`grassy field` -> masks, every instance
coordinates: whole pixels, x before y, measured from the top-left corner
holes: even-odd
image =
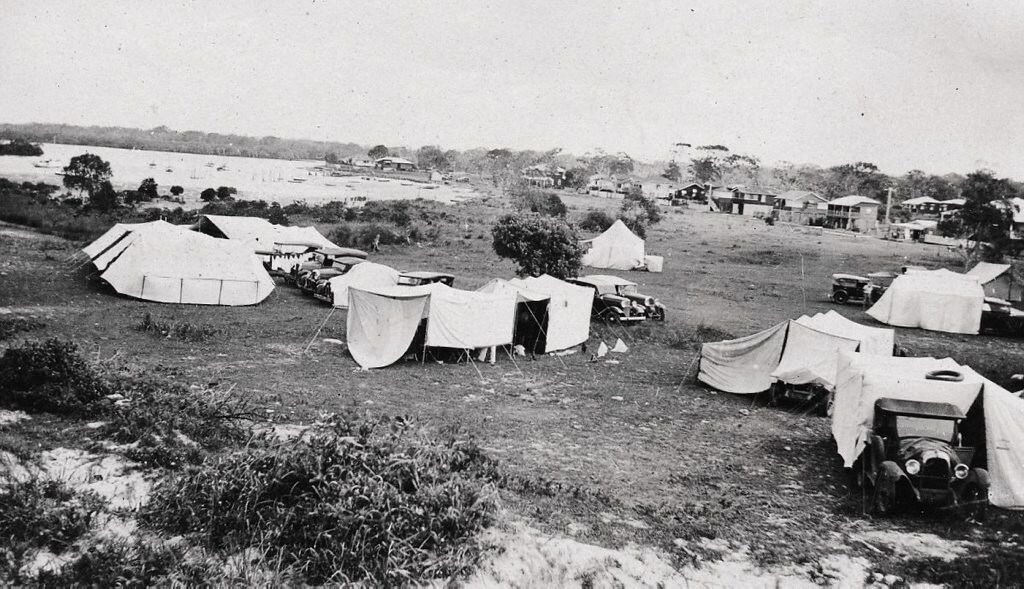
[[[858,306],[839,307],[827,301],[830,273],[891,270],[908,263],[957,268],[958,258],[934,246],[898,243],[685,209],[672,209],[648,233],[647,252],[666,256],[664,273],[620,272],[668,306],[668,321],[626,329],[593,324],[591,343],[625,340],[629,352],[592,363],[587,354],[498,361],[495,365],[408,363],[372,371],[361,371],[340,345],[324,339],[345,340],[345,315],[282,285],[257,308],[216,308],[157,305],[119,297],[88,281],[74,244],[6,227],[0,228],[0,307],[7,316],[29,317],[45,325],[5,342],[54,336],[75,341],[91,356],[128,362],[141,372],[165,375],[183,383],[230,386],[274,424],[310,423],[323,413],[351,409],[372,414],[410,415],[437,431],[456,425],[469,433],[511,473],[529,477],[532,487],[503,489],[502,508],[548,534],[572,535],[579,541],[615,548],[632,543],[659,548],[679,567],[713,555],[694,547],[709,538],[747,549],[752,561],[761,567],[806,566],[839,552],[870,560],[875,568],[917,580],[967,585],[1019,572],[1024,517],[995,509],[985,525],[966,523],[948,514],[907,514],[891,520],[874,520],[862,513],[860,498],[849,495],[826,419],[787,408],[770,408],[759,398],[718,393],[694,381],[700,342],[748,334],[788,319],[833,309],[858,322],[874,324]],[[494,277],[511,277],[514,266],[492,253],[489,229],[507,207],[493,197],[450,206],[448,224],[437,243],[385,248],[372,258],[400,269],[440,270],[455,273],[457,287],[474,289]],[[1024,371],[1024,349],[1018,340],[897,329],[897,341],[914,355],[950,356],[1007,386],[1011,374]],[[970,552],[952,560],[898,553],[864,537],[867,531],[930,533],[951,542],[970,542]],[[148,313],[150,322],[191,325],[203,337],[180,338],[140,329]],[[572,216],[591,208],[614,208],[617,202],[566,195]],[[38,436],[42,446],[59,442]]]

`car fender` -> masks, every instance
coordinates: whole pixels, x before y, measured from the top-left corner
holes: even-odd
[[[964,480],[964,485],[970,484],[974,484],[984,489],[989,489],[991,484],[990,480],[990,476],[987,470],[983,468],[973,468]]]

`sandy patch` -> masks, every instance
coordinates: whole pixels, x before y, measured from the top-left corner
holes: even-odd
[[[32,472],[15,456],[9,452],[0,450],[0,483],[25,482],[32,478]]]
[[[112,509],[136,509],[147,501],[153,483],[138,469],[138,465],[116,455],[98,455],[76,449],[58,448],[43,453],[40,458],[40,464],[47,477],[64,482],[76,491],[91,491],[107,501]]]
[[[26,420],[30,420],[31,416],[24,412],[19,410],[0,410],[0,426],[6,426],[18,423]]]
[[[891,530],[871,530],[854,534],[853,537],[880,548],[886,548],[898,557],[906,559],[915,558],[937,558],[947,561],[952,561],[977,547],[973,543],[964,541],[948,540],[929,533],[903,532]]]
[[[832,554],[814,565],[765,570],[758,567],[751,561],[747,547],[729,550],[727,545],[714,544],[714,548],[727,550],[720,560],[706,563],[699,568],[674,569],[668,556],[652,548],[632,545],[616,550],[584,543],[565,536],[545,534],[524,524],[515,523],[485,531],[482,541],[495,549],[466,581],[466,587],[503,588],[575,587],[588,586],[596,588],[698,587],[803,588],[818,587],[822,584],[839,587],[863,587],[871,564],[863,558]]]
[[[19,569],[19,575],[25,578],[34,578],[43,572],[57,573],[64,566],[73,560],[77,555],[70,552],[56,555],[45,549],[35,553],[31,560],[26,559],[25,564]]]

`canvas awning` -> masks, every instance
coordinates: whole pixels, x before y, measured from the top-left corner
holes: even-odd
[[[398,271],[385,265],[366,261],[355,265],[346,273],[329,280],[333,307],[348,308],[349,304],[349,288],[358,288],[369,290],[397,285],[399,275]]]
[[[984,290],[975,278],[945,270],[913,271],[897,277],[881,297],[866,313],[884,324],[905,327],[912,327],[954,333],[978,334],[984,300]]]

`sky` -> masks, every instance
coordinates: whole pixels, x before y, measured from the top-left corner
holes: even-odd
[[[892,175],[915,169],[940,174],[986,168],[1024,181],[1024,34],[1024,3],[1006,0],[967,2],[807,2],[801,1],[627,2],[406,1],[390,2],[216,2],[0,1],[0,123],[40,122],[172,129],[409,146],[438,144],[446,148],[501,147],[544,150],[556,147],[581,155],[599,148],[649,161],[671,159],[675,143],[721,144],[770,164],[781,161],[827,166],[856,161],[872,161]]]

